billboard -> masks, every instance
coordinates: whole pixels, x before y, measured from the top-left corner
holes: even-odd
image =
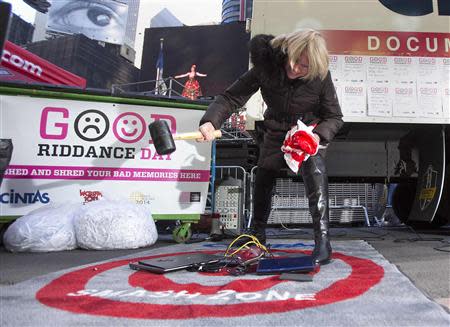
[[[44,59],[18,46],[11,42],[7,41],[0,60],[0,81],[14,82],[39,83],[57,85],[67,85],[82,88],[86,88],[86,81],[85,79],[59,67]]]
[[[177,151],[166,155],[157,155],[147,127],[153,121],[166,119],[173,133],[181,133],[195,130],[202,115],[202,110],[115,103],[0,95],[0,137],[14,140],[14,151],[0,188],[0,216],[21,216],[46,204],[71,203],[86,203],[100,198],[127,199],[141,205],[149,206],[154,217],[177,214],[178,219],[186,215],[199,215],[204,212],[210,173],[211,143],[198,143],[194,140],[176,141]]]
[[[184,74],[190,70],[191,66],[195,64],[198,72],[208,75],[198,79],[201,87],[203,96],[214,96],[222,92],[242,74],[248,70],[248,42],[251,35],[245,31],[245,22],[238,22],[228,24],[200,26],[191,26],[156,28],[149,28],[145,30],[141,71],[141,81],[155,80],[157,69],[156,65],[159,55],[161,38],[164,43],[164,78]],[[183,89],[183,84],[189,79],[186,77],[175,80],[173,89],[181,94]]]
[[[109,43],[118,44],[123,44],[126,28],[128,12],[128,5],[120,1],[112,0],[93,0],[89,1],[79,0],[60,0],[53,1],[48,14],[48,25],[47,27],[49,31],[71,34],[83,34],[92,39]]]

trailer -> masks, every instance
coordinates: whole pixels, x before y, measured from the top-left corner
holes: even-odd
[[[450,80],[450,6],[448,1],[393,1],[389,0],[369,1],[326,1],[280,0],[274,1],[254,0],[251,27],[252,36],[259,34],[277,35],[304,28],[311,28],[321,31],[326,40],[330,54],[330,70],[344,116],[345,125],[329,148],[327,161],[330,180],[339,182],[378,183],[396,186],[390,203],[400,220],[409,224],[430,223],[438,226],[450,222],[449,194]],[[260,94],[256,94],[246,105],[249,129],[258,129],[258,124],[263,118],[265,106]]]

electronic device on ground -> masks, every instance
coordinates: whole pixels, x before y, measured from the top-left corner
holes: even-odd
[[[189,254],[173,256],[167,256],[130,263],[129,266],[131,269],[138,270],[144,270],[155,273],[161,274],[169,272],[181,270],[196,267],[210,263],[214,263],[219,261],[224,257],[216,255],[201,253],[196,253],[192,254]]]
[[[257,274],[278,274],[286,272],[309,272],[314,271],[315,265],[311,256],[301,256],[297,257],[284,257],[278,258],[279,257],[272,258],[262,259],[258,262],[257,271],[256,269]]]

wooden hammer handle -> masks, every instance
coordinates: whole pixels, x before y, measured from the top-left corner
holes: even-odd
[[[177,134],[174,134],[173,137],[174,140],[185,140],[200,139],[204,137],[200,131],[196,131],[198,132],[193,132]],[[216,130],[214,131],[214,135],[216,138],[220,138],[222,135],[221,131],[220,130]]]

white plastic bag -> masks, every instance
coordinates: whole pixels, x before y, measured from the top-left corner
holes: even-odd
[[[124,201],[102,199],[102,200],[87,203],[77,214],[74,221],[74,225],[76,236],[78,246],[87,249],[107,250],[114,249],[132,249],[151,245],[155,243],[158,237],[156,227],[151,215],[150,211],[147,207]]]
[[[65,204],[63,205],[48,205],[33,211],[26,215],[19,218],[9,226],[4,235],[3,242],[6,249],[13,252],[47,252],[69,250],[76,248],[76,240],[73,225],[73,220],[75,212],[80,208],[81,204]]]

